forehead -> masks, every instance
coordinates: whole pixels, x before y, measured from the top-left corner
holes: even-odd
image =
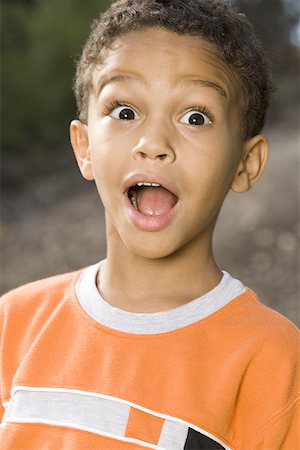
[[[162,89],[175,88],[193,80],[199,82],[203,81],[203,85],[212,87],[229,101],[237,100],[241,91],[239,78],[226,62],[221,59],[214,44],[194,36],[182,35],[163,29],[149,28],[144,30],[132,32],[121,36],[114,41],[110,48],[105,50],[102,55],[102,63],[97,66],[92,75],[93,87],[98,90],[111,81],[118,82],[135,80],[146,85],[158,85]]]

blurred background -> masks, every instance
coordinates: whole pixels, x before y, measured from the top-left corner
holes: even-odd
[[[76,116],[76,108],[71,89],[75,59],[88,35],[90,21],[109,5],[111,1],[91,0],[84,2],[77,0],[2,0],[1,65],[1,138],[2,159],[1,194],[2,199],[1,224],[1,293],[24,283],[66,271],[71,271],[93,263],[105,256],[105,236],[103,212],[94,184],[81,179],[69,142],[68,133],[69,122]],[[265,129],[271,143],[271,155],[264,177],[251,192],[244,194],[230,194],[225,203],[216,232],[215,245],[219,265],[257,292],[263,302],[285,315],[299,325],[299,247],[300,229],[298,184],[299,180],[300,110],[299,62],[300,50],[300,5],[298,0],[237,0],[231,2],[248,16],[254,24],[272,62],[274,76],[278,89],[273,101]]]

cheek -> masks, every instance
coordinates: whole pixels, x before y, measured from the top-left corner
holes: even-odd
[[[93,166],[96,172],[99,172],[107,170],[107,165],[111,164],[113,168],[112,160],[116,160],[115,155],[118,148],[117,142],[115,137],[110,134],[112,133],[107,133],[105,127],[101,127],[97,122],[93,127],[93,131],[89,136],[89,142]]]
[[[91,157],[95,182],[98,192],[105,207],[109,209],[113,205],[115,205],[122,193],[122,179],[124,175],[124,170],[125,162],[122,154],[117,147],[110,145],[110,142],[101,142],[98,146],[96,142],[91,142]]]
[[[110,170],[114,170],[114,168],[125,163],[126,158],[128,158],[128,154],[133,145],[132,136],[127,135],[129,134],[128,128],[126,131],[117,127],[118,123],[110,120],[107,124],[103,123],[104,119],[96,122],[92,129],[91,135],[89,137],[90,146],[94,164],[104,166],[110,166]]]
[[[181,155],[180,160],[181,164],[185,166],[187,175],[189,174],[195,179],[203,182],[215,179],[222,179],[226,174],[232,165],[233,157],[230,146],[226,145],[222,139],[207,139],[201,137],[198,142],[189,148]]]
[[[188,186],[189,194],[192,198],[196,192],[199,202],[207,204],[218,204],[223,201],[229,189],[236,170],[236,158],[233,149],[229,146],[225,146],[218,143],[208,146],[201,146],[190,156],[186,157],[184,177],[186,181],[184,184]]]

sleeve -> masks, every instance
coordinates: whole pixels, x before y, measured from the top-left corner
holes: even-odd
[[[251,450],[291,450],[300,448],[300,435],[299,426],[300,420],[299,413],[300,399],[298,398],[287,408],[273,418],[258,437],[255,443],[251,448]]]

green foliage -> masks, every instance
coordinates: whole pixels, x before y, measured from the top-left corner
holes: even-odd
[[[7,0],[2,6],[2,69],[1,108],[2,148],[30,154],[48,144],[52,147],[68,140],[68,124],[76,113],[76,109],[71,90],[72,81],[74,74],[74,59],[79,52],[88,35],[90,21],[109,5],[109,1],[90,0],[86,3],[79,0],[56,0],[16,1],[12,2]]]

